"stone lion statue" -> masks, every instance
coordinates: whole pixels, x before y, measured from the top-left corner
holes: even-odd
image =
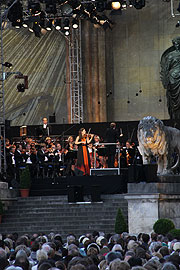
[[[139,148],[138,148],[143,159],[143,164],[150,164],[152,156],[157,157],[158,169],[157,174],[161,175],[165,175],[170,173],[178,166],[179,160],[179,155],[174,166],[173,166],[172,158],[174,153],[180,153],[180,130],[168,126],[164,126],[163,122],[157,118],[150,116],[145,117],[139,122],[137,135],[139,143]]]

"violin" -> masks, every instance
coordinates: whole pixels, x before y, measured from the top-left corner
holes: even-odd
[[[85,134],[84,138],[90,138],[95,135],[93,134]]]
[[[87,134],[85,134],[84,138],[90,138],[94,136],[94,134],[90,134],[91,128],[89,129]]]

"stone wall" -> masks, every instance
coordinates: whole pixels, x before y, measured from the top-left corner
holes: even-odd
[[[160,68],[160,59],[163,52],[172,45],[171,41],[174,37],[179,35],[179,28],[175,27],[179,17],[172,18],[170,10],[170,2],[165,2],[161,0],[146,1],[146,5],[143,9],[139,10],[132,8],[122,11],[122,15],[111,16],[115,24],[112,31],[106,29],[106,57],[107,93],[111,90],[114,93],[107,98],[108,121],[138,120],[149,114],[161,119],[168,119],[169,117],[167,110],[165,92],[161,84],[159,76]],[[161,97],[162,102],[158,102]],[[138,92],[141,88],[142,93]],[[129,98],[130,103],[127,102]]]

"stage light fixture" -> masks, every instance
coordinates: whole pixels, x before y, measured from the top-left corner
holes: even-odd
[[[61,20],[60,19],[56,19],[55,22],[55,27],[57,31],[58,29],[58,32],[61,28]]]
[[[121,4],[120,1],[112,1],[111,5],[112,7],[112,9],[117,10],[121,8]]]
[[[22,24],[22,21],[20,20],[16,20],[18,21],[14,21],[12,22],[12,26],[16,28],[17,29],[21,28]]]
[[[65,19],[63,24],[64,24],[63,28],[66,30],[69,30],[70,29],[69,24],[69,19]]]
[[[132,0],[133,6],[137,9],[143,9],[141,8],[145,7],[145,0]]]
[[[24,92],[25,90],[25,85],[20,83],[20,84],[17,85],[17,88],[18,92]]]
[[[79,25],[78,22],[78,20],[74,19],[73,18],[72,25],[73,29],[77,29]]]
[[[126,1],[123,1],[122,4],[122,9],[126,9],[127,8],[127,4]]]
[[[69,30],[65,30],[64,34],[66,35],[64,36],[69,36],[70,33]]]
[[[51,31],[52,29],[52,20],[48,20],[46,24],[46,29],[47,31]]]
[[[131,0],[129,0],[129,6],[130,8],[133,7],[133,1]]]
[[[180,26],[180,22],[179,20],[176,24],[176,27],[179,27]]]
[[[25,19],[25,21],[24,19],[22,24],[24,28],[28,28],[29,24],[29,20],[27,19]]]
[[[35,2],[31,0],[31,1],[28,2],[28,10],[30,11],[31,15],[34,15],[35,16],[40,14],[41,12],[41,7],[39,2]]]
[[[11,63],[7,62],[6,62],[2,64],[4,66],[10,68],[12,68],[13,65]]]

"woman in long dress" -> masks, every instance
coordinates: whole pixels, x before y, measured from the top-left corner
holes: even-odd
[[[75,141],[75,144],[78,145],[77,162],[77,169],[83,171],[83,175],[89,175],[90,173],[90,159],[89,155],[88,146],[87,146],[92,140],[94,135],[92,134],[87,134],[85,129],[83,128],[82,127],[79,131],[79,137],[78,135]]]

